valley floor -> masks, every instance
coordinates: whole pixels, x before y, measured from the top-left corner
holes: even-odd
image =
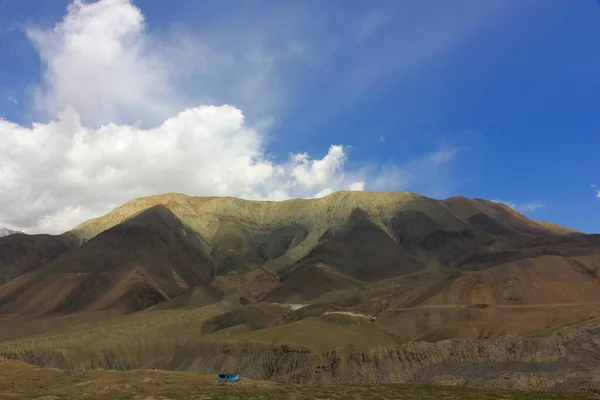
[[[41,368],[18,361],[0,358],[0,399],[32,399],[47,400],[70,399],[138,399],[142,400],[193,399],[211,400],[222,399],[234,400],[239,399],[288,399],[292,400],[315,399],[376,399],[380,400],[397,399],[433,399],[437,400],[466,399],[480,400],[495,399],[513,400],[592,399],[600,397],[584,393],[568,393],[501,391],[444,387],[429,385],[399,385],[395,384],[375,385],[294,385],[255,381],[244,379],[235,383],[218,383],[215,376],[203,375],[193,373],[156,370],[121,371],[99,370],[67,372],[56,369]]]

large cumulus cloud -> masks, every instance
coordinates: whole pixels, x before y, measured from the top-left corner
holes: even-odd
[[[7,121],[0,121],[0,156],[3,160],[0,167],[0,219],[15,227],[56,232],[67,229],[87,218],[93,217],[133,197],[169,192],[210,195],[232,195],[246,198],[279,200],[291,197],[308,197],[341,189],[363,189],[360,173],[344,173],[343,166],[346,156],[343,146],[332,146],[322,159],[313,160],[306,154],[292,154],[288,162],[276,164],[265,156],[260,133],[246,126],[242,112],[233,106],[219,106],[202,106],[185,110],[154,128],[145,130],[129,125],[106,124],[97,129],[84,128],[75,109],[69,108],[59,114],[57,120],[28,129]]]
[[[342,145],[333,145],[317,158],[305,153],[291,155],[277,162],[266,150],[265,133],[245,119],[242,110],[232,105],[201,105],[190,103],[192,97],[182,91],[180,85],[187,61],[209,60],[218,64],[219,56],[201,43],[194,43],[187,38],[167,42],[154,39],[147,34],[143,13],[128,0],[104,0],[87,3],[77,0],[69,8],[65,18],[50,30],[28,29],[27,33],[39,53],[43,68],[41,82],[34,90],[33,104],[38,116],[48,122],[24,126],[0,119],[0,225],[31,232],[62,232],[89,218],[97,216],[135,197],[170,192],[181,192],[193,195],[226,195],[254,199],[280,200],[292,197],[319,197],[337,190],[402,189],[411,172],[397,166],[387,169],[347,168],[348,148]],[[437,154],[425,156],[416,166],[436,169],[447,160]],[[245,77],[247,84],[260,82],[263,72],[256,70]]]

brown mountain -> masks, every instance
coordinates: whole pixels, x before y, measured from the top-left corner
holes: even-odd
[[[4,312],[15,313],[29,313],[68,312],[117,308],[126,312],[137,311],[179,295],[192,287],[205,285],[210,292],[219,299],[220,292],[209,285],[214,277],[214,264],[206,252],[206,245],[198,235],[181,224],[175,216],[164,206],[155,206],[103,232],[92,240],[55,259],[46,265],[0,287]]]
[[[405,287],[410,276],[411,291],[420,293],[410,301],[402,294],[392,302],[402,309],[408,300],[412,307],[432,302],[446,306],[463,306],[478,303],[501,305],[598,301],[595,272],[597,237],[578,234],[561,227],[533,221],[504,205],[484,200],[456,197],[440,201],[409,193],[338,192],[321,199],[274,202],[247,201],[231,198],[202,198],[173,194],[136,199],[99,218],[88,221],[60,237],[43,236],[47,243],[25,246],[43,237],[17,235],[0,242],[0,246],[17,247],[11,252],[26,260],[20,268],[9,268],[6,260],[1,263],[7,279],[35,268],[40,251],[68,238],[84,243],[41,268],[0,289],[4,312],[68,311],[123,306],[125,310],[137,310],[175,297],[196,284],[210,285],[205,289],[217,294],[222,282],[234,279],[232,275],[253,277],[257,268],[275,276],[276,283],[251,294],[257,299],[281,302],[314,301],[331,293],[373,290],[385,284]],[[61,248],[46,256],[45,263],[69,249]],[[212,285],[214,267],[221,283]],[[52,302],[35,298],[52,294]],[[60,281],[61,296],[52,288]],[[248,287],[253,278],[236,284]],[[394,291],[386,294],[395,299]],[[555,272],[548,272],[560,264]]]
[[[78,240],[70,234],[66,234],[57,236],[47,235],[28,235],[20,233],[16,233],[0,238],[0,285],[12,279],[44,265],[73,248],[76,247]]]
[[[559,329],[600,315],[600,235],[587,235],[545,222],[533,221],[504,205],[484,200],[459,197],[437,200],[410,193],[339,192],[320,199],[266,202],[214,197],[204,198],[172,194],[136,199],[61,236],[37,238],[19,234],[0,239],[0,248],[14,248],[12,258],[25,267],[10,269],[13,279],[0,286],[0,354],[50,365],[116,368],[158,367],[207,371],[203,353],[222,364],[241,362],[239,356],[226,349],[233,343],[255,343],[244,349],[244,363],[258,357],[270,366],[267,356],[292,350],[294,357],[322,357],[320,352],[351,351],[368,352],[383,346],[388,349],[411,340],[474,339],[489,340],[507,335],[549,335]],[[19,343],[19,337],[45,333],[52,335],[62,332],[60,345],[42,338]],[[101,310],[123,315],[93,334],[84,323],[100,324],[109,321]],[[40,260],[40,253],[65,239],[71,247]],[[255,377],[296,376],[310,377],[315,373],[273,371]],[[177,348],[181,355],[195,353],[195,365],[169,358]],[[0,253],[0,271],[8,271],[6,258]],[[417,346],[410,355],[422,359],[421,348]],[[342,370],[330,373],[342,379],[349,379]],[[18,341],[2,343],[2,336]],[[116,354],[114,345],[125,352]],[[442,365],[439,374],[448,372]]]

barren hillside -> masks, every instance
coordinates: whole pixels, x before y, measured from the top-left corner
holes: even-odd
[[[439,201],[410,193],[338,192],[320,199],[265,202],[225,198],[204,198],[170,194],[133,200],[103,216],[83,223],[61,237],[14,235],[0,239],[0,270],[7,281],[0,285],[0,354],[44,365],[69,369],[106,368],[130,369],[151,367],[209,372],[228,366],[257,379],[272,379],[290,382],[426,382],[467,384],[472,386],[551,387],[543,379],[564,368],[561,360],[586,348],[583,339],[594,332],[596,322],[569,331],[561,330],[600,316],[600,235],[586,235],[545,222],[535,222],[504,205],[485,200],[457,197]],[[570,388],[597,369],[593,362],[586,359],[560,388]],[[517,381],[494,381],[490,376],[506,370],[508,364],[526,374]],[[578,332],[575,346],[561,332]],[[515,338],[511,335],[535,336],[540,339]],[[261,365],[259,372],[251,372],[251,365]],[[531,375],[542,369],[546,375]]]

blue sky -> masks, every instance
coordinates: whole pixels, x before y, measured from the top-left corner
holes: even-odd
[[[600,184],[598,153],[600,149],[600,2],[592,0],[521,0],[327,1],[286,2],[276,1],[187,1],[137,0],[131,4],[144,16],[143,31],[135,36],[145,38],[140,57],[150,65],[162,56],[170,74],[158,97],[177,99],[163,104],[135,105],[136,98],[112,96],[87,85],[89,77],[74,81],[90,96],[72,95],[68,74],[62,76],[55,68],[76,68],[54,48],[68,42],[64,37],[48,44],[43,38],[66,15],[69,1],[0,0],[0,117],[28,129],[33,121],[47,124],[67,104],[80,114],[82,125],[92,130],[110,122],[150,129],[187,107],[229,104],[244,112],[246,125],[260,132],[260,156],[281,170],[292,171],[300,164],[289,163],[290,154],[308,153],[307,169],[319,181],[317,160],[325,159],[331,145],[344,145],[343,169],[329,177],[338,183],[305,181],[307,190],[289,189],[286,196],[310,197],[320,190],[339,190],[360,180],[366,190],[408,190],[439,198],[460,195],[505,201],[534,219],[547,220],[587,232],[599,232],[599,199],[594,184]],[[30,175],[19,176],[21,192],[4,185],[12,204],[30,202],[35,217],[0,215],[0,225],[49,231],[60,230],[136,195],[171,189],[171,185],[145,186],[138,192],[127,189],[104,203],[92,203],[83,192],[76,197],[59,195],[30,180],[37,172],[33,168]],[[212,193],[199,183],[199,187],[173,186],[189,194],[225,194],[271,198],[279,181],[268,179],[247,190],[224,186]],[[106,107],[94,114],[95,97]],[[4,161],[20,167],[10,154]],[[55,161],[34,168],[47,170]],[[144,91],[138,98],[145,99],[153,95]],[[109,150],[102,165],[113,159]],[[152,75],[147,82],[164,81]],[[124,0],[107,0],[123,6]]]

